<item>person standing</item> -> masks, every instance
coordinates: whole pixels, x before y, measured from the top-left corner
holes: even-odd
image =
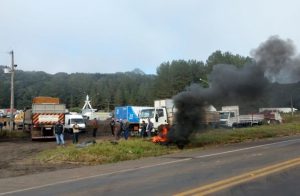
[[[110,122],[110,126],[112,135],[113,137],[115,133],[114,132],[115,121],[113,117]]]
[[[153,124],[150,119],[151,118],[148,118],[148,122],[146,128],[146,130],[148,137],[151,137],[151,132],[153,128]]]
[[[127,140],[129,136],[129,122],[126,120],[124,120],[123,125],[124,136],[125,140]]]
[[[98,123],[96,118],[95,117],[92,123],[93,127],[93,137],[96,138],[96,135],[98,127]]]
[[[79,126],[76,121],[75,124],[73,126],[73,144],[77,144],[78,142],[79,130]]]
[[[118,120],[115,121],[114,130],[114,136],[116,141],[119,140],[120,136],[122,130],[120,121]]]
[[[123,137],[124,133],[124,129],[122,128],[124,128],[123,124],[123,120],[121,119],[119,120],[120,126],[120,135],[118,135]]]
[[[146,124],[144,120],[143,119],[141,126],[141,131],[140,135],[143,139],[144,138],[146,131]]]
[[[59,121],[58,121],[55,126],[54,128],[54,132],[56,137],[56,141],[57,145],[63,145],[63,147],[65,143],[64,140],[64,131],[62,123]]]
[[[0,130],[2,133],[3,126],[3,122],[0,122]]]

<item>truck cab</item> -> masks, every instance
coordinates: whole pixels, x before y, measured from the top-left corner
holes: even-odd
[[[146,125],[148,123],[148,119],[150,119],[150,120],[153,124],[154,130],[153,128],[152,132],[156,132],[154,131],[157,130],[158,126],[162,125],[163,124],[168,124],[168,119],[167,115],[166,108],[148,108],[150,109],[145,109],[141,110],[139,116],[140,120],[140,124],[143,122],[141,121],[145,121]]]
[[[233,111],[222,111],[218,112],[220,113],[220,126],[231,127],[237,122],[237,117],[235,112]]]
[[[76,121],[79,126],[80,132],[82,132],[86,131],[86,124],[85,124],[83,116],[79,114],[66,114],[65,117],[65,123],[64,127],[65,131],[69,133],[73,133],[73,125],[74,125]]]
[[[152,132],[157,132],[160,125],[164,125],[168,124],[169,125],[173,125],[176,109],[174,105],[174,103],[172,99],[162,99],[160,100],[155,100],[154,103],[154,107],[143,110],[140,111],[140,125],[144,120],[146,124],[147,123],[149,117],[150,120],[153,124],[153,128]]]
[[[239,106],[222,106],[222,110],[218,113],[220,113],[220,124],[221,126],[230,127],[243,127],[256,125],[260,125],[263,123],[264,119],[264,115],[262,114],[253,113],[240,115],[239,110]]]

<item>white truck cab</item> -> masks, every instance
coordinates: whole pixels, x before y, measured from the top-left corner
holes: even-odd
[[[73,133],[73,126],[75,123],[76,121],[79,126],[80,132],[82,132],[86,131],[86,126],[83,116],[79,114],[66,114],[65,117],[65,123],[64,127],[65,131],[67,131],[69,133]]]
[[[174,117],[176,110],[172,99],[164,99],[160,100],[155,100],[154,103],[154,107],[141,110],[139,114],[140,121],[140,125],[144,120],[147,125],[148,121],[148,117],[150,120],[153,124],[153,128],[152,132],[156,132],[157,131],[159,126],[162,125],[166,124],[173,125]]]

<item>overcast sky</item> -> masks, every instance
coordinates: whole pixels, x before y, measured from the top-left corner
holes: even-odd
[[[181,59],[187,60],[194,59],[204,62],[210,54],[216,50],[227,51],[245,56],[249,56],[252,49],[257,48],[261,42],[266,41],[271,35],[277,35],[283,39],[291,39],[298,49],[300,44],[300,1],[294,0],[209,0],[75,0],[0,0],[0,65],[11,63],[8,51],[15,50],[15,62],[22,71],[44,71],[48,73],[66,72],[71,73],[79,72],[94,73],[110,73],[131,71],[135,68],[139,68],[147,74],[155,74],[158,66],[163,62]]]

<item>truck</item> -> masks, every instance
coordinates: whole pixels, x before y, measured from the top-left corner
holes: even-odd
[[[17,129],[23,129],[24,119],[24,113],[23,111],[19,111],[15,114],[14,118],[14,122]]]
[[[244,127],[248,126],[259,125],[263,124],[264,118],[264,114],[251,113],[251,114],[240,115],[239,110],[239,106],[222,106],[220,113],[220,126],[227,127]]]
[[[81,114],[73,113],[68,113],[70,114],[65,114],[65,116],[64,131],[67,133],[73,133],[73,126],[75,123],[76,122],[79,126],[80,133],[81,132],[85,132],[86,130],[86,124],[85,124],[83,116]]]
[[[278,124],[282,123],[282,119],[281,115],[278,111],[274,111],[264,110],[265,111],[260,111],[260,113],[264,115],[265,122],[268,124]]]
[[[30,129],[31,134],[31,138],[32,140],[39,139],[54,139],[55,137],[54,132],[54,128],[55,124],[59,121],[62,123],[64,122],[65,114],[66,109],[65,104],[61,104],[59,101],[59,98],[47,97],[34,97],[32,103],[32,108],[25,111],[25,118],[24,122]]]
[[[259,112],[270,111],[275,112],[286,113],[290,113],[295,112],[299,109],[291,107],[280,107],[278,108],[259,108]]]
[[[114,116],[115,120],[124,121],[130,122],[129,123],[129,127],[130,131],[133,131],[132,134],[137,133],[138,133],[139,129],[140,119],[140,111],[149,109],[154,107],[144,106],[117,106],[119,107],[115,107],[114,114]]]
[[[177,110],[172,99],[161,99],[159,100],[155,100],[154,102],[154,106],[155,107],[142,110],[141,109],[140,116],[140,123],[145,120],[145,123],[148,123],[148,118],[153,124],[154,129],[153,127],[152,133],[157,134],[158,130],[161,125],[168,125],[172,126],[175,122],[175,114]],[[214,127],[212,128],[218,127],[220,118],[219,115],[218,111],[211,105],[207,105],[204,109],[204,113],[202,116],[201,123],[203,127]]]

